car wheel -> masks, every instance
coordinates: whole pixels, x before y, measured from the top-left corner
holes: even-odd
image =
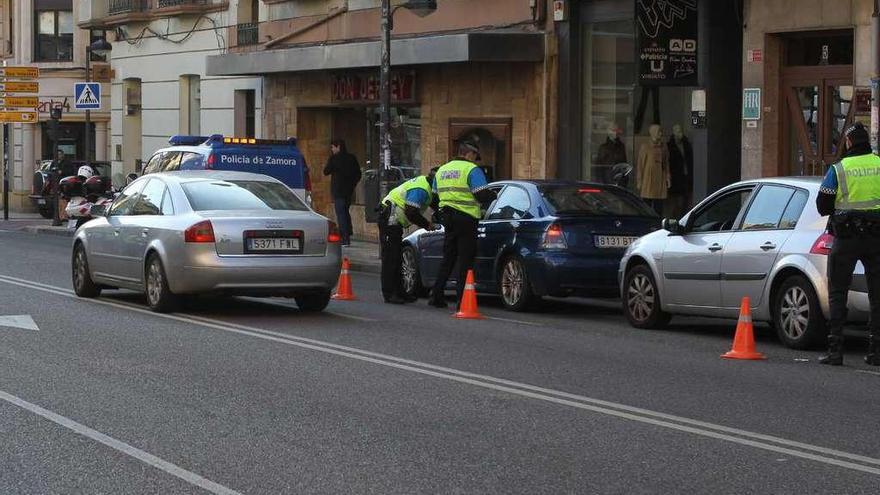
[[[671,314],[662,311],[660,297],[656,282],[653,273],[647,265],[636,265],[627,272],[624,283],[623,306],[624,312],[629,322],[633,327],[647,329],[661,328],[667,325],[671,319]]]
[[[53,217],[53,211],[51,207],[47,206],[39,206],[38,211],[41,216],[42,217],[46,219],[52,219]]]
[[[94,298],[100,295],[101,289],[91,278],[86,252],[83,244],[78,242],[75,246],[72,261],[72,280],[75,292],[77,296],[87,298]]]
[[[773,312],[774,326],[781,341],[788,347],[798,349],[808,349],[824,341],[826,334],[825,320],[821,312],[818,298],[812,285],[806,278],[800,275],[794,275],[785,279],[776,292],[773,305]]]
[[[324,310],[327,306],[331,298],[330,291],[321,291],[323,292],[299,296],[294,298],[301,311],[306,312],[319,312]]]
[[[167,281],[166,273],[159,256],[151,253],[146,264],[145,283],[145,293],[148,305],[150,309],[156,312],[163,313],[170,312],[176,309],[179,300],[170,290]]]
[[[534,297],[528,275],[524,264],[520,258],[516,257],[510,257],[505,260],[502,265],[499,281],[499,292],[501,295],[502,302],[505,308],[512,311],[525,311],[533,301]]]
[[[401,287],[405,295],[409,298],[418,298],[426,295],[426,291],[421,282],[421,277],[415,249],[411,246],[405,246],[402,251],[401,264]]]

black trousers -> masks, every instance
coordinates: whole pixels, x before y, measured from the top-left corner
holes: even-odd
[[[401,283],[402,245],[403,227],[395,221],[393,225],[387,225],[392,207],[385,206],[379,217],[379,227],[381,247],[381,288],[383,296],[386,300],[394,295],[403,296]]]
[[[468,270],[473,268],[477,245],[477,236],[478,220],[469,215],[452,208],[445,208],[440,211],[445,233],[444,238],[443,260],[439,269],[433,290],[432,297],[437,299],[441,298],[447,282],[454,268],[458,266],[457,285],[457,302],[460,303]]]
[[[851,285],[853,274],[857,261],[861,261],[864,266],[870,305],[870,324],[872,336],[880,336],[880,291],[880,236],[858,236],[849,238],[835,238],[828,262],[829,296],[830,313],[829,328],[829,334],[833,336],[840,336],[847,317],[847,296]]]

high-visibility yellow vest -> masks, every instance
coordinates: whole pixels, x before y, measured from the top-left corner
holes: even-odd
[[[481,218],[480,204],[472,193],[468,183],[468,177],[471,171],[478,166],[470,162],[463,160],[454,160],[438,168],[435,178],[440,208],[448,207],[456,209],[477,219]]]
[[[838,180],[838,191],[835,201],[835,210],[873,210],[880,209],[880,157],[873,154],[867,154],[845,158],[840,162],[833,165]]]
[[[406,205],[406,196],[409,191],[415,189],[422,189],[427,193],[428,201],[419,207],[420,211],[424,212],[430,204],[432,195],[431,187],[426,177],[422,175],[408,180],[404,182],[389,192],[387,196],[383,199],[383,202],[390,202],[397,207],[397,221],[404,227],[408,227],[412,224],[403,213]]]

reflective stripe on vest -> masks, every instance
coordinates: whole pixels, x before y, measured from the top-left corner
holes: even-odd
[[[477,219],[481,217],[480,205],[472,193],[468,183],[468,177],[472,170],[478,166],[465,160],[454,160],[438,168],[435,178],[439,200],[439,208],[450,207],[469,215]]]
[[[383,200],[383,202],[389,201],[396,206],[397,220],[403,227],[409,227],[411,224],[403,212],[406,206],[406,196],[409,191],[415,189],[423,189],[427,194],[428,201],[423,205],[417,206],[423,213],[431,202],[432,191],[426,177],[422,175],[411,179],[404,182],[392,190],[388,194]]]
[[[833,165],[838,183],[838,193],[835,199],[835,210],[871,210],[880,209],[880,157],[873,154],[868,154],[845,158],[840,162]]]

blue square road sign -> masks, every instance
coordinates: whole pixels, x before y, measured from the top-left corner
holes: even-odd
[[[74,89],[74,108],[81,110],[96,110],[101,108],[101,94],[100,83],[94,82],[76,82]]]

